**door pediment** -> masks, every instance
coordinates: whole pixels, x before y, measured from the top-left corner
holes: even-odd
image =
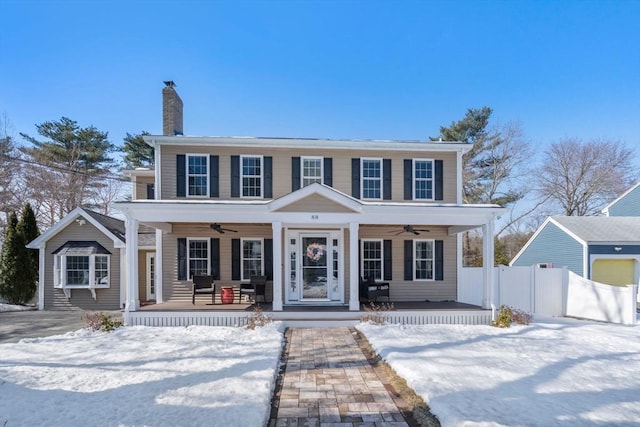
[[[332,200],[317,194],[313,194],[279,209],[275,212],[316,212],[339,213],[353,213],[354,211]]]
[[[269,205],[269,210],[273,212],[293,212],[297,213],[304,212],[352,213],[361,211],[362,205],[360,201],[336,190],[330,187],[316,183],[303,188],[273,201]]]

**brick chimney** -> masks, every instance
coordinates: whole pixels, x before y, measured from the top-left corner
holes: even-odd
[[[162,91],[163,103],[163,135],[170,136],[179,135],[183,135],[183,103],[180,97],[175,90],[175,83],[172,81],[164,81],[165,86]]]

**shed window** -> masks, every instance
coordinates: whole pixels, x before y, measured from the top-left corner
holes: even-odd
[[[110,286],[109,275],[110,277],[110,252],[97,242],[81,242],[76,241],[69,242],[54,251],[54,286],[60,288],[85,288],[106,287]]]

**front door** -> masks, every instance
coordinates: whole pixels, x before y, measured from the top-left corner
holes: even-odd
[[[301,300],[327,300],[329,296],[328,289],[329,280],[332,276],[329,266],[329,261],[330,256],[327,245],[328,237],[318,235],[316,236],[301,237],[302,252],[301,275]]]
[[[289,280],[286,296],[288,303],[332,303],[344,301],[344,282],[342,274],[342,257],[340,232],[313,232],[291,231],[289,235],[288,257],[289,263],[287,271]]]

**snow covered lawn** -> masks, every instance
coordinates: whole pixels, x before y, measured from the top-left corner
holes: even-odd
[[[37,308],[33,306],[17,305],[11,304],[3,302],[0,302],[0,312],[21,311],[29,311],[34,310]]]
[[[636,425],[640,418],[640,326],[625,326],[564,319],[538,319],[534,324],[503,329],[485,326],[428,325],[424,326],[378,326],[363,324],[358,326],[381,356],[426,401],[445,427],[456,426],[566,426]]]
[[[24,339],[17,344],[0,344],[0,426],[110,426],[262,426],[269,418],[271,393],[274,387],[283,339],[281,323],[273,323],[253,331],[239,328],[194,326],[182,328],[125,327],[110,333],[81,330],[48,338]]]

